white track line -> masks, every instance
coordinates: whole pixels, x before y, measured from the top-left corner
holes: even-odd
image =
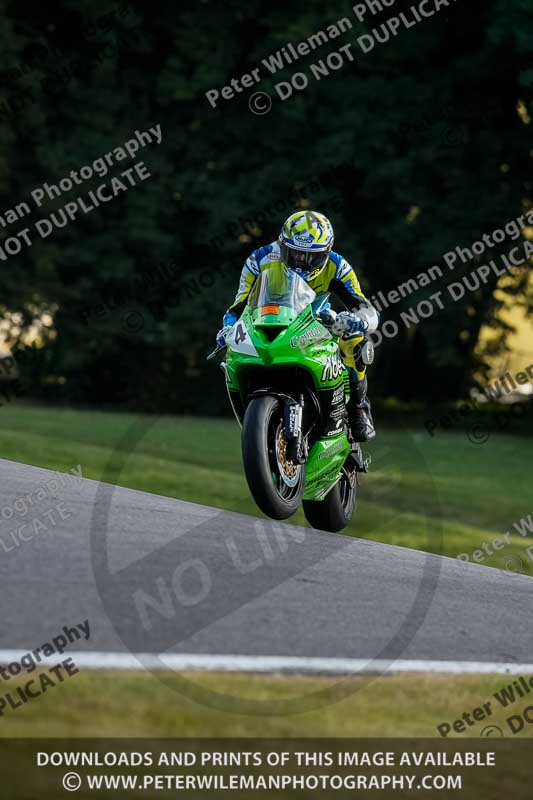
[[[71,658],[79,668],[89,670],[137,670],[146,669],[180,671],[212,671],[262,673],[280,673],[348,675],[386,673],[496,674],[516,675],[533,674],[533,664],[461,661],[403,660],[392,661],[378,659],[374,660],[343,658],[325,658],[303,657],[182,654],[162,654],[74,651],[66,649],[63,654],[41,659],[40,664],[44,666],[53,665],[66,658]],[[4,665],[19,661],[30,651],[24,650],[0,650],[0,664]]]

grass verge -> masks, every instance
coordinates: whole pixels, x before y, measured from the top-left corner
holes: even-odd
[[[520,715],[533,702],[525,697],[504,708],[494,695],[510,684],[512,679],[502,675],[488,676],[402,675],[348,679],[317,677],[279,677],[222,673],[160,674],[104,671],[79,673],[60,685],[60,692],[52,689],[17,709],[4,708],[1,736],[9,737],[228,737],[441,737],[437,726],[463,719],[464,731],[450,731],[449,736],[474,737],[487,736],[487,726],[497,726],[505,737],[515,738],[507,718]],[[298,713],[283,713],[283,701],[304,697],[305,710]],[[264,703],[261,714],[241,713],[239,700],[252,700]],[[490,702],[490,712],[477,722],[472,715],[474,710]],[[525,722],[517,736],[532,737],[533,724]],[[321,706],[312,694],[328,690],[328,700]],[[190,699],[195,693],[202,693],[206,699],[201,704]],[[274,715],[267,713],[273,704],[281,702]],[[18,682],[14,679],[8,686],[11,692]],[[462,716],[466,713],[472,724]]]
[[[451,556],[465,553],[483,565],[533,574],[533,550],[528,554],[529,539],[512,526],[531,512],[529,444],[516,437],[495,434],[485,445],[473,445],[463,433],[440,433],[432,438],[425,431],[381,429],[375,442],[366,450],[372,454],[372,469],[361,485],[358,508],[346,534]],[[106,466],[115,448],[126,450],[125,463],[115,480],[120,485],[261,517],[252,499],[242,472],[239,429],[235,421],[176,417],[136,417],[130,414],[13,405],[2,409],[1,451],[4,458],[65,472],[80,463],[85,477],[101,480],[106,478]],[[140,420],[145,424],[140,441],[132,445],[132,429]],[[509,538],[504,547],[496,550],[492,541],[509,531]],[[306,524],[301,511],[290,522]]]

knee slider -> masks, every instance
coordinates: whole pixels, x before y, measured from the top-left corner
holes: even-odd
[[[375,349],[373,343],[370,339],[366,339],[361,343],[360,356],[361,360],[364,365],[367,366],[371,365],[374,361],[375,353]]]

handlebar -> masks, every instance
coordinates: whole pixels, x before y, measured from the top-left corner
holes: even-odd
[[[319,311],[317,317],[320,322],[327,328],[332,326],[335,324],[337,317],[337,313],[331,309],[327,311]]]
[[[316,317],[327,329],[331,328],[337,320],[338,313],[330,309],[327,311],[319,311]],[[227,348],[227,343],[222,346],[218,346],[205,358],[208,362],[221,352]]]
[[[223,345],[225,346],[217,346],[214,351],[211,352],[206,358],[207,361],[212,360],[217,354],[226,349],[227,345]]]

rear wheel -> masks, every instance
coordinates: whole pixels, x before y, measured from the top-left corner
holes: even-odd
[[[351,475],[344,469],[342,475],[338,482],[322,501],[303,500],[303,509],[307,520],[313,528],[330,532],[339,532],[345,528],[353,515],[356,499],[356,480],[354,475]]]
[[[284,409],[282,404],[277,398],[270,396],[253,398],[247,408],[243,423],[242,436],[242,448],[244,469],[249,488],[258,507],[268,516],[274,519],[286,519],[293,515],[300,506],[305,486],[305,465],[296,464],[286,457],[287,443],[284,431]]]

